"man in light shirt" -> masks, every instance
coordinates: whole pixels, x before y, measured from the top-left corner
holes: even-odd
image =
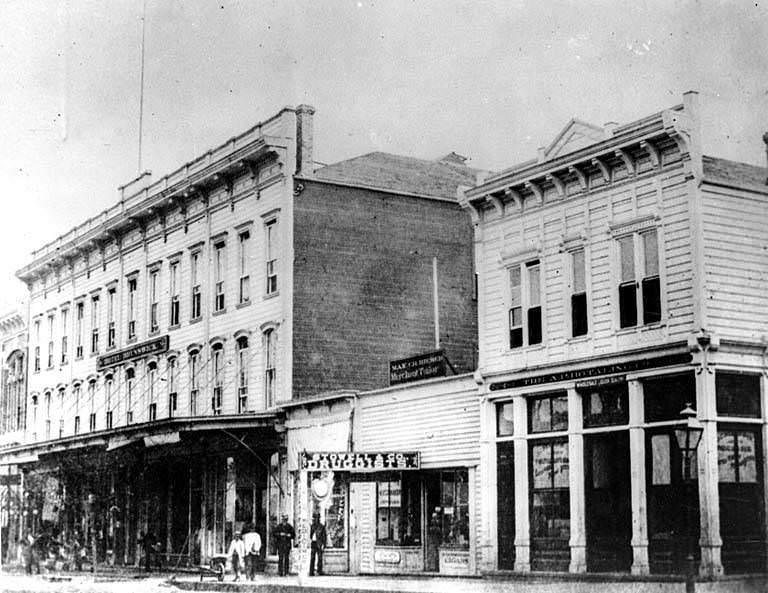
[[[245,547],[240,531],[236,532],[232,541],[229,547],[228,554],[231,558],[232,568],[235,576],[234,581],[238,581],[240,576],[240,562],[245,560]]]
[[[261,545],[261,538],[258,532],[251,526],[250,526],[243,537],[245,553],[245,569],[248,580],[254,580],[258,561],[260,555]]]

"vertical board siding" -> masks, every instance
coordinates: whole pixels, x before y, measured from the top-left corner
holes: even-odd
[[[768,332],[768,224],[768,196],[745,191],[706,187],[703,192],[704,264],[706,283],[706,297],[707,327],[724,337],[757,341]]]

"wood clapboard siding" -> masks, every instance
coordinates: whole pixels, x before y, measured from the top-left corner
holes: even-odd
[[[487,372],[501,371],[565,359],[570,353],[569,266],[567,253],[562,252],[562,240],[584,234],[587,253],[589,283],[589,333],[586,347],[581,347],[582,354],[595,354],[649,345],[649,339],[656,342],[678,340],[693,330],[693,253],[691,244],[690,196],[682,165],[665,157],[665,169],[649,176],[650,165],[643,163],[643,178],[619,184],[626,177],[624,169],[614,170],[614,184],[594,184],[589,192],[583,193],[571,186],[572,196],[560,201],[548,192],[544,208],[533,207],[522,212],[510,205],[505,218],[489,217],[483,224],[483,250],[478,269],[483,278],[484,318],[479,322],[483,330],[480,348],[480,368]],[[659,218],[659,252],[664,283],[663,287],[666,303],[662,331],[644,335],[624,335],[617,341],[617,284],[614,239],[610,232],[610,224],[652,214]],[[508,272],[501,260],[501,254],[521,251],[539,245],[542,264],[542,297],[544,309],[544,348],[508,350]]]
[[[704,263],[706,286],[706,327],[725,337],[735,339],[758,340],[768,332],[768,224],[768,196],[747,191],[704,186],[702,212],[704,232]]]
[[[479,463],[480,420],[477,387],[470,376],[460,376],[453,379],[436,381],[399,388],[393,388],[361,395],[356,418],[359,423],[359,430],[356,448],[363,451],[420,451],[422,467],[427,468],[471,466]]]

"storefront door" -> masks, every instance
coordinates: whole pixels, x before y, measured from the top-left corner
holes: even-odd
[[[686,569],[685,559],[690,549],[697,560],[700,555],[698,541],[700,530],[699,504],[696,462],[694,457],[691,467],[692,480],[686,483],[683,478],[682,456],[669,426],[646,429],[646,458],[649,558],[651,572],[658,573],[680,572]]]
[[[515,552],[515,509],[514,486],[514,443],[510,441],[497,443],[497,514],[498,528],[497,532],[498,542],[498,569],[514,570]]]
[[[587,554],[587,567],[590,572],[611,571],[630,571],[632,561],[631,538],[632,533],[631,508],[629,443],[628,432],[624,430],[613,432],[594,434],[585,436],[584,444],[585,464],[585,487]]]

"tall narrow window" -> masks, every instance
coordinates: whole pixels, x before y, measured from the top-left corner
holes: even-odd
[[[113,383],[113,376],[108,374],[105,378],[104,388],[105,390],[105,406],[106,410],[105,427],[107,429],[112,429],[113,425],[113,414],[112,407],[113,403],[112,399]]]
[[[130,277],[127,282],[128,292],[128,340],[132,340],[136,338],[136,320],[137,298],[137,277]]]
[[[180,306],[179,283],[179,262],[177,261],[170,262],[169,275],[170,308],[169,315],[169,326],[174,327],[180,325]]]
[[[59,426],[58,437],[61,438],[64,436],[64,424],[65,426],[64,411],[65,390],[63,387],[58,390],[58,405],[60,417],[59,420]]]
[[[94,295],[91,300],[91,353],[98,353],[99,349],[99,295]]]
[[[542,316],[541,301],[540,278],[540,265],[538,259],[526,264],[528,283],[528,307],[527,311],[528,333],[528,344],[539,344],[542,340]]]
[[[222,240],[214,245],[214,274],[215,290],[214,311],[218,312],[224,310],[225,306],[225,283],[224,281],[226,268],[225,251],[225,243]]]
[[[68,360],[68,317],[69,309],[64,307],[61,311],[61,365],[67,364]]]
[[[116,295],[116,287],[110,287],[107,292],[107,302],[108,324],[107,344],[107,348],[114,348],[116,343],[115,307]]]
[[[248,368],[249,364],[248,345],[248,337],[240,337],[237,342],[237,383],[238,405],[238,413],[245,413],[248,409],[248,383],[249,377]]]
[[[53,339],[54,333],[54,317],[52,314],[48,316],[48,341],[47,362],[47,366],[49,369],[53,367],[53,359],[54,343]]]
[[[213,415],[219,415],[222,411],[222,395],[224,380],[223,357],[224,359],[223,345],[219,343],[212,346],[213,380],[212,409]]]
[[[157,362],[152,361],[147,364],[147,391],[149,404],[148,415],[149,421],[155,421],[157,418],[156,384],[157,376]]]
[[[277,235],[277,220],[272,220],[265,223],[266,265],[266,294],[269,295],[277,292],[278,288],[277,266],[278,262]]]
[[[75,316],[76,320],[75,335],[76,352],[75,353],[76,359],[81,359],[83,356],[83,335],[84,313],[85,303],[81,301],[76,304],[76,312]]]
[[[509,323],[510,341],[510,348],[515,348],[523,346],[522,290],[520,266],[514,266],[509,271],[510,293]]]
[[[89,431],[93,432],[96,428],[95,398],[96,382],[92,379],[88,384],[88,398],[89,420]]]
[[[647,324],[658,323],[661,319],[661,304],[657,232],[655,228],[640,234],[643,247],[643,263],[644,275],[641,283],[642,293],[643,323]]]
[[[40,341],[40,321],[39,319],[34,322],[35,339],[34,360],[34,371],[38,373],[41,369]]]
[[[167,366],[168,401],[168,417],[174,417],[177,409],[177,394],[178,372],[178,365],[176,356],[168,359]]]
[[[265,387],[265,399],[267,408],[274,406],[275,402],[276,376],[276,341],[275,330],[271,328],[264,331],[263,335],[264,351]]]
[[[158,312],[159,270],[157,269],[150,270],[149,281],[149,321],[150,333],[155,333],[159,331],[159,317]]]
[[[44,395],[45,415],[45,439],[50,441],[51,435],[51,403],[52,395],[50,391],[46,391]]]
[[[192,416],[197,415],[197,403],[199,391],[198,386],[199,360],[199,351],[193,350],[189,356],[190,393],[189,404],[189,412]]]
[[[247,229],[239,234],[239,273],[240,277],[239,284],[239,304],[247,303],[250,299],[249,276],[250,239],[250,233]]]
[[[570,252],[571,268],[571,281],[572,285],[571,304],[571,324],[572,336],[576,337],[588,334],[588,324],[587,301],[585,257],[585,253],[584,249],[578,249]]]
[[[135,372],[133,368],[128,368],[125,373],[126,391],[126,424],[131,424],[133,421],[133,410],[134,390]]]
[[[195,320],[201,318],[201,290],[199,266],[200,262],[200,251],[191,252],[190,259],[191,295],[191,320]]]
[[[634,237],[630,235],[618,239],[620,266],[619,300],[620,318],[620,328],[631,327],[637,325],[637,286],[635,278],[634,243]]]

